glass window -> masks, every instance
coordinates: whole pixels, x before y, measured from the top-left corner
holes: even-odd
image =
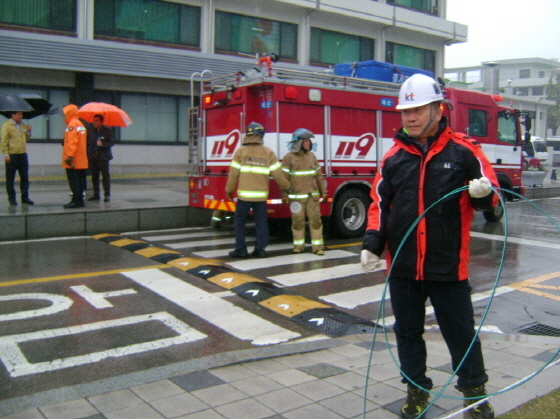
[[[200,8],[196,7],[167,2],[152,0],[95,0],[94,30],[96,35],[101,35],[132,39],[200,47]]]
[[[482,110],[468,109],[469,125],[469,129],[468,134],[471,136],[478,136],[487,137],[487,115],[486,111]]]
[[[276,53],[282,58],[293,60],[297,60],[297,25],[289,23],[275,21],[219,11],[216,12],[215,33],[215,46],[216,52],[224,51],[245,54],[253,54],[258,53],[265,54]]]
[[[311,38],[310,59],[311,63],[320,64],[335,64],[349,62],[372,60],[374,55],[374,39],[325,30],[318,28],[311,28]]]
[[[531,70],[529,69],[524,69],[519,71],[519,76],[521,79],[525,79],[530,78],[531,74]]]
[[[544,94],[544,86],[535,86],[533,87],[532,88],[532,95],[535,96],[543,96]]]
[[[529,87],[518,87],[516,93],[516,95],[521,96],[529,96]]]
[[[545,71],[539,71],[538,73],[538,77],[540,78],[544,78],[545,76]]]
[[[507,112],[498,112],[498,138],[500,141],[508,143],[513,145],[517,144],[517,121],[515,117]]]
[[[406,7],[428,13],[432,14],[437,15],[438,11],[438,0],[387,0],[388,5],[389,4]]]
[[[387,42],[386,47],[386,62],[430,71],[435,73],[435,51],[431,50],[423,49],[405,45]]]
[[[4,0],[0,2],[0,23],[26,26],[54,30],[76,32],[76,0]]]

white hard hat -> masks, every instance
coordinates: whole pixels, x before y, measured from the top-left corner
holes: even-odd
[[[444,97],[438,84],[433,78],[419,73],[416,73],[407,79],[402,85],[399,92],[399,102],[396,108],[400,110],[414,108],[438,101],[444,101]]]

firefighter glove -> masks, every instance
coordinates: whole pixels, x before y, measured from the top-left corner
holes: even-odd
[[[284,204],[288,205],[290,202],[289,198],[287,197],[282,197],[281,199],[283,204]]]
[[[362,269],[364,273],[369,273],[375,271],[381,267],[382,263],[379,257],[373,253],[368,250],[362,249],[360,257]]]
[[[74,158],[72,156],[68,156],[64,162],[69,166],[74,167],[73,160],[74,162]]]
[[[489,179],[483,176],[479,179],[474,179],[469,182],[469,193],[472,198],[481,198],[485,197],[491,193],[490,183]]]

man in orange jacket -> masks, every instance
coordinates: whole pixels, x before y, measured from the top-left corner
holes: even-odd
[[[71,104],[63,108],[67,126],[65,132],[63,146],[62,167],[65,168],[70,188],[72,192],[72,200],[67,204],[63,206],[66,209],[79,208],[84,207],[84,203],[85,185],[88,166],[87,149],[87,131],[83,124],[78,117],[78,109],[76,105]]]

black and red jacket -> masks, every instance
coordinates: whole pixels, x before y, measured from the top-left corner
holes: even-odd
[[[466,190],[454,194],[434,206],[419,222],[403,244],[395,258],[396,253],[407,232],[421,214],[433,204],[448,193],[468,184],[470,180],[486,176],[495,187],[499,186],[493,169],[477,142],[463,134],[455,133],[447,127],[446,119],[442,118],[437,136],[428,139],[428,149],[424,152],[419,144],[401,130],[394,139],[395,143],[382,160],[371,191],[372,204],[369,209],[367,229],[362,247],[379,256],[387,247],[387,265],[391,276],[418,280],[451,281],[468,279],[470,228],[475,210],[489,210],[498,203],[498,196],[494,192],[483,198],[471,198]]]

